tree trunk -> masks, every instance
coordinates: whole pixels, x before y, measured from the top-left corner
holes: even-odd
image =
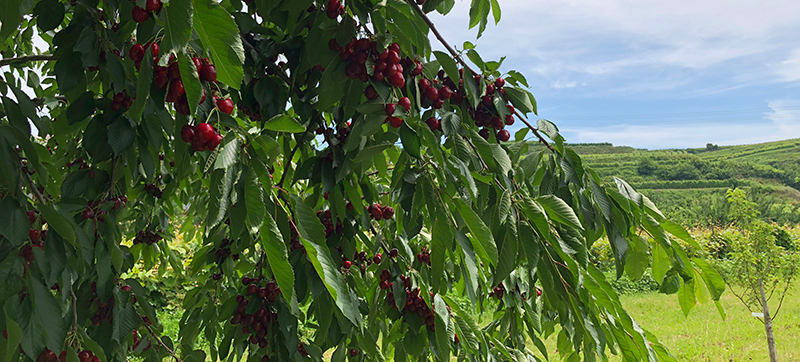
[[[758,281],[760,291],[760,295],[763,308],[764,322],[767,339],[769,350],[770,362],[778,362],[778,360],[773,330],[773,325],[772,320],[767,302],[763,285],[763,280],[759,276]]]

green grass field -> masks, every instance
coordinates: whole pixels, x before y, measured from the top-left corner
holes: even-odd
[[[749,312],[734,295],[726,291],[721,300],[727,313],[727,318],[723,321],[712,302],[698,306],[691,311],[688,318],[684,318],[676,297],[672,295],[652,293],[629,295],[620,297],[624,306],[643,328],[655,334],[669,349],[679,361],[769,361],[768,351],[763,324],[751,316]],[[774,325],[779,361],[800,361],[800,288],[796,288],[786,299]],[[546,342],[549,350],[555,351],[555,335]],[[611,356],[610,361],[621,361],[615,356]],[[560,360],[559,356],[551,356],[551,360]],[[774,298],[774,303],[777,307],[778,299]]]

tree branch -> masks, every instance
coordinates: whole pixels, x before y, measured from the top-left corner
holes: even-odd
[[[0,59],[0,66],[9,65],[15,63],[24,63],[32,61],[48,61],[54,59],[54,56],[50,54],[44,54],[42,55],[34,55],[11,58]]]

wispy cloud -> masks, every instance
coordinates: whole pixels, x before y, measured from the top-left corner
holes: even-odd
[[[787,82],[793,82],[800,81],[800,49],[796,49],[787,59],[777,64],[776,73],[781,80]]]

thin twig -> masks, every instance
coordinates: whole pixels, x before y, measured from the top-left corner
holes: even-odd
[[[45,61],[52,60],[54,57],[50,54],[44,54],[42,55],[34,55],[11,58],[0,59],[0,66],[9,65],[13,63],[23,63],[33,61]]]
[[[146,328],[150,333],[158,342],[163,348],[167,350],[169,354],[173,356],[178,362],[183,362],[174,352],[174,351],[169,348],[153,331],[147,323],[143,323]]]
[[[41,194],[30,176],[27,172],[23,172],[26,176],[29,182],[30,186],[37,198],[42,204],[46,204],[47,202],[43,195]]]
[[[296,139],[296,145],[292,149],[287,159],[287,163],[284,168],[277,186],[282,189],[284,183],[287,172],[286,173],[286,168],[291,165],[292,160],[296,152],[305,138],[309,131],[308,127],[301,135],[299,139]]]
[[[78,329],[78,325],[77,304],[77,298],[71,285],[70,287],[70,292],[72,299],[73,315],[74,319],[73,324],[73,333],[77,333]]]
[[[482,170],[485,171],[489,168],[488,167],[478,152],[477,148],[476,147],[468,137],[464,136],[462,136],[462,137],[471,147],[473,151],[478,158],[482,166]]]

